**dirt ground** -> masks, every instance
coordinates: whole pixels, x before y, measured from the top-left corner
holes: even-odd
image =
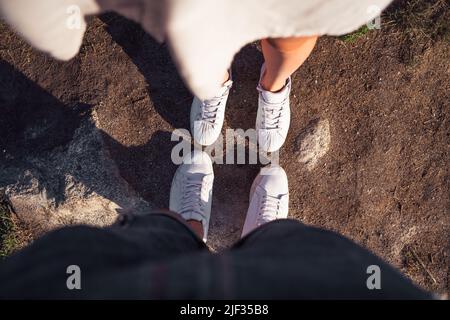
[[[288,174],[290,186],[290,217],[312,225],[334,230],[352,239],[387,260],[424,288],[441,293],[448,291],[450,190],[449,185],[449,104],[450,82],[448,34],[435,36],[410,29],[395,16],[408,2],[402,1],[400,8],[391,9],[380,30],[368,31],[352,41],[322,36],[308,61],[294,74],[291,101],[292,120],[288,138],[280,153],[280,163]],[[1,140],[6,146],[37,153],[63,145],[71,136],[78,123],[78,115],[87,110],[91,112],[120,174],[140,196],[157,207],[167,207],[171,178],[176,169],[169,156],[176,142],[171,142],[171,132],[177,128],[189,128],[189,108],[192,97],[178,76],[166,47],[157,43],[133,23],[113,14],[91,19],[80,55],[68,63],[58,62],[32,49],[11,32],[4,24],[0,25],[0,73],[18,72],[44,91],[49,101],[57,100],[61,105],[57,111],[36,105],[34,91],[12,93],[6,81],[1,82],[3,93],[0,97],[0,115],[4,116],[0,132]],[[259,169],[260,165],[215,165],[213,209],[210,231],[211,246],[217,250],[228,247],[239,238],[246,212],[250,186]],[[224,128],[253,128],[257,109],[257,84],[262,56],[256,44],[249,44],[237,55],[233,65],[234,83],[227,108]],[[328,150],[312,169],[300,161],[300,138],[316,124],[325,121],[329,127],[330,137]],[[17,139],[17,131],[27,129],[11,122],[24,123],[25,119],[50,119],[53,137],[30,146]],[[2,99],[9,99],[4,92],[14,96],[23,96],[25,106],[19,115],[12,110],[1,111]]]

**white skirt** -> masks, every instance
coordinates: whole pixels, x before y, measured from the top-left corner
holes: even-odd
[[[0,0],[0,14],[10,24],[28,41],[34,46],[58,59],[67,60],[76,55],[80,48],[86,27],[85,16],[107,11],[115,11],[141,24],[143,28],[159,41],[166,41],[171,49],[172,55],[181,75],[192,92],[201,99],[211,97],[217,91],[224,73],[231,64],[234,56],[245,44],[256,40],[271,37],[305,36],[318,35],[342,35],[353,31],[378,16],[392,0],[96,0]]]

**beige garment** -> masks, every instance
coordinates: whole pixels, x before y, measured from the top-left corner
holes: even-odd
[[[180,73],[190,89],[200,98],[211,97],[218,89],[225,70],[229,67],[235,54],[247,43],[269,37],[276,37],[322,35],[340,35],[351,32],[367,22],[373,20],[392,0],[96,0],[0,0],[0,14],[28,41],[37,48],[50,54],[57,59],[67,60],[76,55],[79,50],[86,27],[83,16],[113,10],[141,24],[143,28],[159,41],[167,41]]]

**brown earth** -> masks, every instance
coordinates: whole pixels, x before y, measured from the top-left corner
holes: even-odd
[[[417,283],[427,289],[442,293],[448,290],[449,183],[449,104],[450,80],[448,35],[435,37],[408,29],[402,21],[396,20],[399,8],[391,9],[393,20],[383,23],[381,30],[371,31],[352,41],[322,36],[311,56],[293,78],[291,129],[286,143],[280,152],[280,163],[288,174],[290,186],[290,216],[305,223],[337,231],[371,250],[396,266]],[[171,133],[176,128],[189,128],[189,111],[191,96],[177,74],[166,47],[158,44],[136,25],[114,14],[91,19],[80,55],[68,63],[58,62],[32,49],[11,32],[4,24],[0,26],[0,70],[2,74],[0,102],[0,143],[18,160],[27,153],[39,154],[65,146],[84,117],[92,116],[120,174],[138,195],[156,207],[167,207],[171,180],[176,168],[169,157],[176,142],[171,142]],[[227,247],[238,239],[244,221],[250,186],[260,165],[215,165],[213,211],[209,237],[211,246],[217,250]],[[233,67],[235,84],[228,103],[224,128],[253,128],[257,109],[256,86],[263,57],[255,44],[249,44],[237,55]],[[303,137],[318,123],[327,123],[330,133],[329,149],[313,166],[300,162]],[[43,120],[49,129],[43,139],[37,139],[31,144],[24,138],[28,123]],[[21,99],[20,110],[12,109],[1,110],[12,99]],[[18,78],[26,82],[27,86],[14,86]]]

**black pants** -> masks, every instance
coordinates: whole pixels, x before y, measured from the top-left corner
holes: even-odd
[[[292,220],[281,220],[266,224],[240,241],[231,249],[219,254],[210,253],[202,241],[183,223],[174,217],[159,213],[142,216],[129,216],[111,227],[102,229],[82,226],[64,228],[50,233],[0,264],[0,298],[7,299],[21,298],[96,299],[108,298],[169,299],[346,299],[398,298],[407,299],[427,299],[430,295],[416,287],[399,273],[380,259],[346,238],[332,232],[305,226]],[[372,275],[366,271],[371,264],[379,267],[381,289],[368,289],[367,279]],[[74,273],[68,268],[71,264],[79,267],[81,289],[68,290],[67,279]]]

